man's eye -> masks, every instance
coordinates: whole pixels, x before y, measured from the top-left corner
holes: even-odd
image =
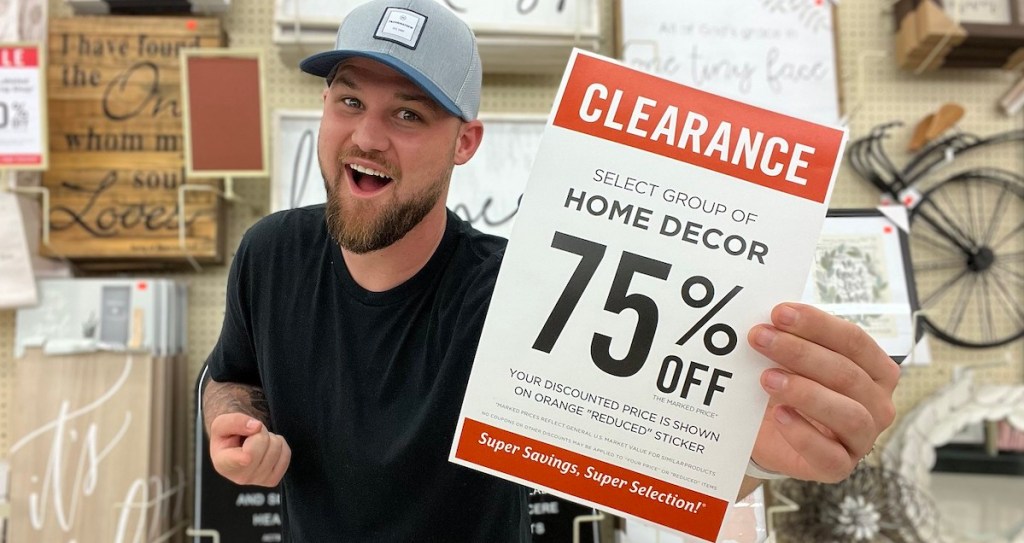
[[[415,122],[422,120],[420,116],[416,113],[412,111],[408,110],[401,110],[399,113],[399,118],[404,121],[408,121]]]
[[[356,108],[361,108],[361,102],[357,99],[350,97],[341,97],[340,102],[349,107]]]

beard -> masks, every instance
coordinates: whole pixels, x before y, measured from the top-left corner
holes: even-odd
[[[401,202],[395,193],[385,202],[368,202],[342,196],[345,190],[337,188],[345,176],[344,160],[353,157],[365,158],[383,166],[385,171],[392,179],[391,183],[401,183],[400,171],[376,153],[366,153],[356,150],[350,150],[341,154],[336,162],[339,173],[333,183],[327,181],[327,175],[323,176],[327,193],[326,212],[326,223],[331,237],[344,249],[356,254],[363,254],[383,249],[397,242],[422,221],[436,205],[443,193],[454,167],[451,160],[447,161],[448,167],[436,174],[431,182],[421,191]],[[320,163],[322,174],[325,172],[322,157]]]

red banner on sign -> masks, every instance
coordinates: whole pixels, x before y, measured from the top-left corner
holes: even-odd
[[[557,126],[654,153],[728,175],[749,182],[820,203],[824,202],[843,139],[843,131],[791,117],[718,96],[591,56],[578,54],[573,66],[553,122]]]
[[[0,48],[0,67],[35,67],[39,65],[39,53],[37,47],[28,47],[6,46]]]
[[[42,156],[37,154],[11,154],[7,155],[0,155],[0,164],[31,165],[37,165],[42,163]]]
[[[709,540],[715,540],[720,530],[728,505],[726,501],[681,487],[637,472],[466,418],[455,457],[623,512]]]

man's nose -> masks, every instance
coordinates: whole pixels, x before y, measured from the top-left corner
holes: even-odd
[[[359,117],[354,128],[352,135],[352,142],[363,151],[367,152],[378,151],[386,151],[389,146],[386,123],[375,116],[366,114]]]

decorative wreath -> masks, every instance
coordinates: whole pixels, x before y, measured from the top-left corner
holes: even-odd
[[[883,450],[877,464],[862,462],[849,478],[837,484],[825,484],[794,480],[775,481],[771,488],[773,497],[782,504],[768,507],[769,532],[781,543],[876,543],[952,543],[956,530],[949,528],[957,519],[940,517],[930,494],[930,473],[936,461],[935,448],[946,444],[963,428],[986,420],[1005,420],[1013,427],[1024,430],[1024,385],[976,385],[969,370],[961,377],[920,403],[901,419]],[[1007,543],[1024,541],[1024,522],[1017,534],[1008,534],[1002,539],[986,539],[986,543]]]
[[[775,498],[790,505],[781,508],[771,507],[768,514],[774,517],[772,508],[784,513],[773,518],[774,528],[770,530],[779,542],[804,543],[933,543],[938,540],[931,534],[921,534],[919,526],[933,525],[936,511],[931,501],[920,489],[893,470],[883,466],[862,462],[847,479],[837,484],[816,483],[792,479],[773,482],[772,490]]]

